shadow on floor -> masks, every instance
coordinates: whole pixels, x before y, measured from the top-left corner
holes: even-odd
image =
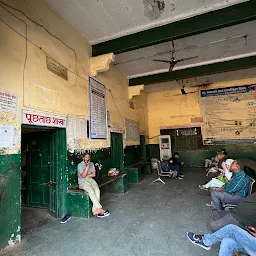
[[[22,207],[22,219],[21,217],[22,229],[21,227],[22,237],[23,237],[29,234],[33,233],[42,229],[48,224],[53,222],[56,221],[56,217],[55,219],[48,211],[48,209],[43,209],[26,207]]]

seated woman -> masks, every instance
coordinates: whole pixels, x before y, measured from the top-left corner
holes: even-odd
[[[218,163],[216,167],[211,167],[213,168],[208,169],[206,176],[208,177],[208,181],[209,181],[213,178],[217,177],[222,171],[222,167],[223,169],[222,165],[224,161],[225,162],[227,158],[227,153],[225,152],[219,152],[217,155]]]
[[[222,167],[221,172],[217,178],[212,178],[207,184],[203,185],[199,185],[199,188],[202,189],[207,189],[213,187],[221,187],[227,182],[231,179],[232,175],[232,172],[230,172],[230,167],[234,160],[232,159],[227,159],[226,161],[222,163]]]

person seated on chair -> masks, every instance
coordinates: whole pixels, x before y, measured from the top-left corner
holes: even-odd
[[[183,173],[182,175],[181,172],[181,165],[185,164],[183,163],[185,162],[180,162],[178,161],[179,157],[179,153],[177,152],[175,152],[173,156],[169,159],[171,169],[175,171],[177,171],[178,175],[177,173],[177,178],[179,179],[183,179],[184,177]]]
[[[232,176],[229,182],[228,182],[221,187],[214,187],[211,189],[211,193],[212,203],[214,204],[207,204],[207,206],[213,206],[213,209],[219,210],[223,210],[223,204],[237,204],[241,202],[242,198],[246,197],[248,195],[250,180],[249,176],[243,171],[244,166],[242,162],[239,160],[234,160],[230,168],[231,172],[233,172]]]
[[[206,250],[210,250],[212,245],[217,244],[215,243],[221,242],[219,253],[219,256],[228,256],[239,255],[236,253],[240,252],[247,255],[254,256],[256,255],[256,228],[252,226],[246,227],[246,230],[232,224],[231,224],[222,228],[216,232],[211,234],[199,235],[191,232],[187,232],[187,236],[190,242],[203,248]]]
[[[221,187],[230,180],[232,176],[232,172],[230,171],[230,167],[234,160],[232,159],[227,159],[224,163],[223,161],[222,168],[221,172],[218,177],[210,179],[212,180],[208,182],[209,183],[203,185],[199,185],[199,189],[206,190],[204,189],[208,189],[212,187]]]
[[[225,226],[225,225],[232,224],[240,226],[247,226],[251,225],[256,226],[256,215],[255,217],[256,209],[256,193],[253,193],[242,199],[241,203],[240,203],[231,211],[227,211],[223,210],[219,211],[213,211],[211,214],[209,221],[209,226],[213,233],[214,232]]]
[[[209,169],[208,170],[212,167],[216,167],[218,163],[218,161],[219,161],[217,156],[219,152],[220,153],[224,153],[226,152],[224,148],[223,148],[219,150],[218,149],[216,156],[211,158],[212,159],[205,159],[205,168]]]
[[[92,211],[94,216],[101,218],[105,217],[110,215],[109,211],[103,209],[101,204],[100,203],[100,190],[97,183],[96,182],[93,178],[95,177],[96,173],[94,164],[90,161],[90,154],[86,152],[83,156],[83,161],[78,164],[77,168],[78,180],[79,188],[87,192],[93,204]]]
[[[225,162],[227,158],[227,153],[225,152],[219,152],[217,155],[218,163],[216,167],[213,167],[207,170],[207,174],[206,175],[208,178],[210,180],[215,177],[216,177],[221,173],[222,167],[223,162]]]

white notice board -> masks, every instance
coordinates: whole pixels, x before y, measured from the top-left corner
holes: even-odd
[[[106,100],[106,91],[105,86],[96,80],[90,77],[89,78],[90,102],[90,139],[107,139],[107,131]]]
[[[139,141],[140,141],[140,130],[139,123],[135,121],[127,119],[125,119],[125,124],[126,136],[126,140]]]
[[[10,92],[6,91],[2,89],[0,89],[0,112],[16,113],[17,111],[17,98],[16,94],[14,94]]]

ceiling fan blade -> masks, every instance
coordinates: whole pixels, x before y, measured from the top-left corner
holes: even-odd
[[[190,57],[177,60],[175,61],[180,62],[192,59],[198,58],[198,56],[193,56],[195,57]]]
[[[156,59],[152,61],[158,62],[171,63],[174,61],[164,60],[160,60]]]

